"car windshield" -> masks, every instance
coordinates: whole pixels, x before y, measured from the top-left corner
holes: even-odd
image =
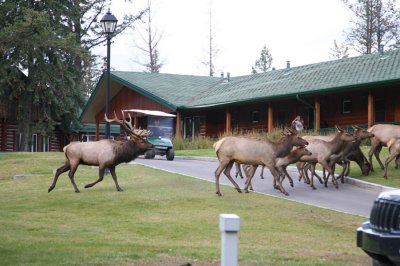
[[[147,129],[151,131],[150,137],[160,137],[172,139],[173,129],[173,118],[167,117],[161,117],[149,116],[148,119],[148,124]]]

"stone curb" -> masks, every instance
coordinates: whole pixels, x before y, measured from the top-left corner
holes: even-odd
[[[349,177],[345,177],[345,183],[346,183],[359,187],[375,191],[381,192],[393,190],[396,190],[397,188],[390,187],[372,183],[364,181]],[[176,156],[176,159],[177,158],[185,160],[198,160],[214,162],[218,161],[218,159],[217,158],[207,157],[185,156]],[[291,169],[292,167],[297,170],[294,166],[290,166]],[[321,173],[323,172],[318,171]]]

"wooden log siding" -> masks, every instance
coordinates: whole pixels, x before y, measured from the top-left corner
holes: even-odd
[[[114,117],[114,110],[120,117],[120,111],[126,109],[141,109],[161,111],[169,113],[173,112],[173,111],[154,101],[136,92],[125,87],[116,95],[111,99],[110,104],[110,116]],[[96,115],[96,119],[104,123],[104,117],[105,109],[103,109]]]

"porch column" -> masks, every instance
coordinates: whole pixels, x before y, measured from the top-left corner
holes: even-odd
[[[181,127],[181,116],[180,112],[177,112],[176,115],[176,123],[175,134],[175,138],[180,139],[182,138]]]
[[[371,91],[369,89],[368,94],[368,122],[367,120],[368,128],[369,128],[373,125],[374,117],[374,112],[373,114],[374,107],[373,105],[374,101],[373,96]]]
[[[100,131],[99,128],[99,121],[100,120],[96,119],[96,131],[95,135],[97,142],[99,139],[100,132],[98,131]]]
[[[314,116],[315,120],[314,122],[315,127],[314,129],[315,131],[319,131],[320,129],[320,101],[319,97],[315,97],[315,109],[314,113],[315,112]]]
[[[271,103],[268,106],[268,133],[271,133],[273,129],[273,111]]]
[[[231,133],[231,113],[228,107],[226,110],[226,127],[225,131],[226,135],[230,135]]]

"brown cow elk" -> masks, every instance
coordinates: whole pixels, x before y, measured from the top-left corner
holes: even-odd
[[[367,130],[375,135],[371,139],[371,146],[368,156],[369,154],[369,162],[371,166],[371,171],[374,171],[372,159],[372,158],[374,154],[376,158],[382,170],[383,168],[384,170],[384,166],[380,159],[379,155],[381,150],[383,146],[387,146],[387,144],[391,139],[396,138],[400,138],[400,126],[398,125],[384,124],[376,124]],[[397,163],[396,166],[397,168]]]
[[[283,132],[283,136],[277,143],[267,139],[256,139],[241,137],[226,137],[217,142],[214,147],[217,153],[219,165],[215,172],[216,190],[216,194],[220,196],[222,195],[219,187],[219,178],[221,173],[224,172],[224,173],[235,187],[238,192],[242,191],[230,175],[230,171],[234,163],[253,165],[265,165],[271,172],[274,177],[277,184],[277,188],[287,196],[287,192],[282,187],[279,174],[275,167],[275,162],[278,157],[284,157],[289,154],[293,147],[294,146],[302,147],[308,144],[306,141],[297,136],[297,132],[286,128]],[[251,183],[251,176],[244,189],[247,193],[248,188]]]
[[[53,182],[47,191],[50,192],[55,188],[58,178],[64,172],[69,171],[68,175],[76,193],[80,192],[74,180],[74,175],[77,169],[80,164],[95,166],[99,166],[99,179],[86,185],[85,188],[89,188],[103,180],[105,169],[109,169],[116,186],[117,191],[122,191],[122,190],[118,183],[115,171],[115,167],[121,163],[130,162],[146,151],[153,148],[153,145],[148,142],[145,137],[149,135],[150,131],[135,129],[132,125],[132,119],[129,114],[129,121],[125,120],[124,113],[122,113],[123,119],[119,120],[115,114],[114,119],[108,119],[106,115],[104,119],[108,122],[115,122],[123,126],[129,135],[130,139],[128,140],[115,140],[107,139],[91,142],[73,142],[63,148],[65,156],[65,163],[57,169]]]

